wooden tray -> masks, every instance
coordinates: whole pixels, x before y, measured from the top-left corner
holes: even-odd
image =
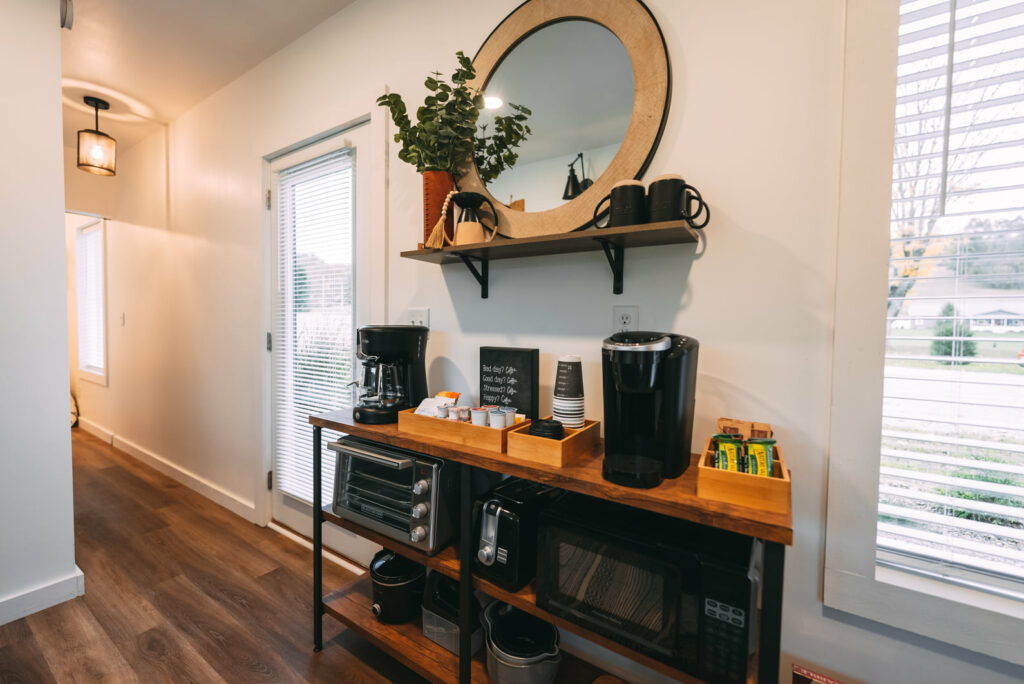
[[[415,407],[398,413],[398,431],[419,436],[501,453],[506,451],[508,434],[515,429],[529,424],[530,420],[500,429],[434,417],[415,414]]]
[[[579,429],[565,428],[565,437],[561,440],[549,439],[528,434],[529,425],[518,425],[508,434],[507,447],[509,457],[518,458],[555,467],[578,465],[592,457],[597,449],[600,434],[599,421],[585,420],[584,427]]]
[[[775,459],[771,477],[764,477],[741,472],[722,470],[712,466],[712,440],[710,436],[698,463],[697,492],[698,497],[787,514],[791,509],[791,479],[782,451],[777,444],[774,448]],[[758,436],[770,437],[773,433],[770,425],[723,418],[718,421],[719,433],[736,434],[743,437]]]

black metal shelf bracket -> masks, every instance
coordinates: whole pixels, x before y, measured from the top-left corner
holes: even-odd
[[[458,256],[468,268],[481,287],[481,298],[485,299],[488,298],[489,275],[489,259],[477,257],[472,257],[465,254],[459,253]],[[479,271],[472,261],[474,259],[481,263],[481,268]]]
[[[604,238],[597,237],[593,239],[602,245],[604,252],[613,274],[613,293],[618,295],[623,293],[624,252],[624,248],[621,244],[613,243]]]

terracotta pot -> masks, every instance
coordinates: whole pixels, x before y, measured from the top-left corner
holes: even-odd
[[[426,243],[433,228],[440,218],[442,210],[446,197],[454,188],[454,180],[451,173],[444,171],[426,171],[422,173],[423,179],[423,242]],[[455,208],[452,204],[449,208],[445,223],[445,232],[449,240],[454,238],[454,218]]]

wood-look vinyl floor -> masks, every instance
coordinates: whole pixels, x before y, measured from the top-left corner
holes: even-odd
[[[312,553],[275,532],[252,524],[81,430],[73,430],[74,491],[76,560],[85,575],[86,595],[0,627],[0,684],[87,682],[194,682],[198,684],[222,682],[420,682],[425,681],[329,617],[324,619],[324,651],[312,651]],[[324,562],[324,587],[338,587],[353,576],[329,561]]]

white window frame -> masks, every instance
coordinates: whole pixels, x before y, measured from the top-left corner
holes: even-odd
[[[107,269],[106,246],[106,220],[98,216],[95,220],[87,222],[75,228],[75,269],[76,281],[75,285],[76,301],[75,321],[76,325],[76,343],[80,342],[81,336],[80,315],[81,305],[77,283],[78,264],[77,259],[77,245],[81,235],[87,231],[97,230],[100,234],[101,294],[101,326],[103,337],[102,351],[103,367],[98,370],[93,367],[83,367],[80,354],[76,354],[78,358],[77,378],[103,386],[109,386],[108,369],[109,364],[108,345],[107,304]]]
[[[1024,629],[1024,603],[876,565],[876,540],[889,248],[889,228],[894,132],[898,3],[847,3],[844,90],[836,270],[836,285],[829,442],[828,489],[823,600],[830,607],[1023,666],[1020,635]]]

